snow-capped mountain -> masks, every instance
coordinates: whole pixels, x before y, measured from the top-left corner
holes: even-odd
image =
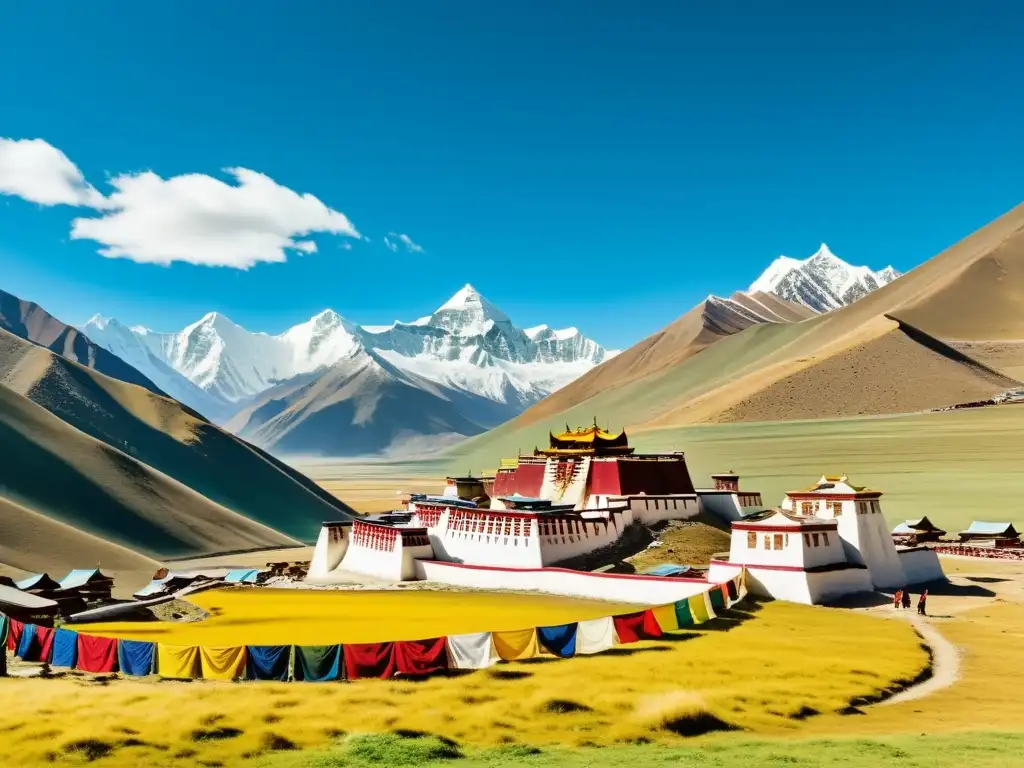
[[[289,389],[289,381],[306,385],[320,374],[338,367],[367,367],[366,354],[382,364],[413,376],[412,383],[422,380],[506,406],[494,411],[508,417],[578,377],[613,354],[572,328],[557,331],[541,325],[523,332],[499,309],[467,284],[432,314],[411,322],[396,322],[389,326],[355,325],[329,309],[277,336],[251,332],[214,312],[176,333],[157,333],[144,328],[134,328],[97,316],[82,328],[98,344],[129,361],[177,398],[221,421],[259,401],[264,393]]]
[[[890,265],[876,273],[866,266],[851,266],[831,252],[824,242],[816,253],[803,261],[780,255],[748,289],[749,293],[764,292],[804,305],[817,312],[827,312],[850,304],[902,275]]]

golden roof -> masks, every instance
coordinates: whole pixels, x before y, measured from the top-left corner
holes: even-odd
[[[625,432],[613,433],[607,431],[596,425],[578,428],[575,430],[569,430],[568,426],[565,432],[557,434],[551,433],[550,437],[555,440],[562,442],[580,443],[587,444],[592,443],[596,440],[612,441],[620,439],[624,436]]]

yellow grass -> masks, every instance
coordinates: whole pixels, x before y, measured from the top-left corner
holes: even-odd
[[[700,716],[757,731],[797,731],[807,722],[802,716],[844,708],[855,697],[871,696],[919,673],[928,660],[909,624],[864,614],[773,602],[689,632],[591,657],[511,664],[462,676],[432,678],[422,682],[361,681],[345,684],[250,684],[119,681],[103,686],[81,680],[12,680],[0,685],[0,712],[5,713],[0,756],[1,765],[35,765],[51,755],[74,762],[89,754],[108,753],[97,765],[134,766],[187,766],[215,762],[234,766],[242,756],[268,751],[274,746],[320,747],[339,734],[419,730],[480,747],[509,742],[574,746],[640,739],[678,743],[677,730]]]
[[[314,645],[420,639],[473,632],[511,630],[560,624],[635,611],[638,606],[539,594],[478,592],[416,591],[320,591],[289,589],[233,588],[200,592],[189,599],[213,615],[204,621],[184,624],[124,622],[77,626],[78,631],[102,636],[161,642],[177,645],[205,645],[210,647],[240,645]]]

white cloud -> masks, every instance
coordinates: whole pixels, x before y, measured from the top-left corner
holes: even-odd
[[[60,150],[41,139],[29,139],[17,140],[0,137],[0,194],[14,195],[41,205],[50,206],[63,204],[99,208],[105,207],[104,197],[86,182],[79,168]]]
[[[76,218],[72,223],[71,238],[95,240],[105,246],[99,252],[106,257],[166,265],[176,262],[247,269],[259,262],[285,262],[288,249],[310,254],[317,250],[314,241],[296,239],[314,232],[326,232],[357,238],[361,237],[344,213],[331,209],[313,195],[297,193],[261,173],[242,168],[224,169],[238,182],[236,186],[204,174],[188,174],[165,179],[152,172],[116,176],[109,182],[116,190],[105,200],[109,211],[96,218]]]
[[[413,253],[424,253],[425,251],[423,247],[415,242],[406,234],[391,232],[384,238],[384,243],[387,248],[393,252],[397,252],[401,248]]]

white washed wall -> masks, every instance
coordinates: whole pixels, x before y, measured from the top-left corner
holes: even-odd
[[[897,550],[906,578],[907,584],[918,584],[935,580],[941,580],[946,578],[938,556],[932,549]]]
[[[667,604],[706,590],[709,584],[702,580],[690,580],[614,574],[597,574],[549,568],[523,570],[467,566],[436,561],[419,561],[416,568],[420,577],[431,581],[471,588],[545,592],[551,594],[648,605]]]

